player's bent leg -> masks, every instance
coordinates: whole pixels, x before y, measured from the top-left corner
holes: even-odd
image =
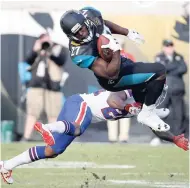
[[[70,135],[78,135],[80,130],[77,129],[74,124],[71,123],[67,121],[62,120],[64,121],[59,121],[52,123],[47,124],[43,124],[39,122],[36,122],[35,126],[34,124],[34,129],[41,134],[42,137],[45,143],[50,146],[55,144],[55,140],[52,133],[54,132],[61,133],[59,134],[64,133]]]
[[[59,121],[63,121],[67,123],[72,131],[69,132],[71,133],[66,133],[69,135],[80,136],[86,129],[90,124],[92,119],[92,114],[90,109],[87,104],[80,95],[73,95],[67,99],[64,105],[64,107],[60,113],[57,120]]]
[[[146,86],[146,92],[145,101],[142,108],[141,112],[138,114],[137,118],[138,122],[142,123],[150,127],[154,130],[159,131],[168,131],[170,128],[171,127],[162,120],[160,118],[157,114],[155,110],[156,109],[156,105],[155,104],[157,100],[161,94],[163,90],[165,82],[166,82],[166,72],[165,67],[161,64],[155,63],[150,65],[151,64],[144,65],[144,69],[145,68],[150,72],[155,73],[146,80],[147,85]],[[144,71],[145,71],[145,69],[141,70]]]
[[[12,169],[18,166],[25,164],[31,163],[41,159],[49,158],[53,158],[62,153],[63,153],[70,144],[75,138],[75,136],[68,135],[64,133],[51,133],[53,137],[54,141],[55,144],[51,146],[36,146],[29,149],[17,156],[9,160],[3,162],[2,160],[0,163],[0,172],[3,178],[6,182],[10,184],[13,183],[13,179],[11,173],[12,173]],[[74,122],[78,125],[80,125],[80,134],[82,134],[90,124],[92,117],[91,111],[89,108],[80,96],[76,96],[71,98],[72,99],[67,105],[71,106],[70,110],[68,107],[60,113],[59,118],[58,116],[57,122],[61,122],[63,120],[67,122]],[[45,129],[42,131],[46,130],[47,135],[51,137],[48,130],[46,129]]]
[[[137,118],[138,122],[139,122],[148,126],[152,128],[153,130],[158,131],[168,131],[170,128],[170,126],[160,119],[161,118],[157,115],[155,110],[156,106],[155,104],[157,100],[161,94],[166,80],[166,72],[165,67],[161,64],[156,63],[152,64],[146,64],[142,65],[142,64],[137,65],[136,70],[136,72],[142,72],[147,71],[150,73],[154,73],[145,81],[146,85],[146,88],[145,86],[146,92],[145,101],[142,108],[141,112],[138,114]],[[139,70],[140,66],[142,70],[141,71]]]
[[[55,144],[51,146],[50,146],[52,150],[55,155],[59,155],[63,153],[66,149],[76,137],[77,136],[66,135],[68,134],[53,133],[53,135],[55,139]]]
[[[36,161],[39,160],[47,158],[53,158],[64,152],[65,150],[75,138],[75,136],[72,136],[64,134],[57,133],[53,133],[53,136],[55,140],[55,144],[52,146],[36,146],[31,148],[11,159],[4,161],[0,161],[0,172],[3,179],[6,183],[11,184],[13,183],[12,172],[12,170],[18,166],[25,164],[28,164]]]
[[[53,158],[57,156],[58,154],[54,152],[50,146],[36,146],[31,148],[30,148],[24,152],[8,160],[4,161],[0,161],[0,171],[2,178],[7,184],[11,184],[13,183],[12,170],[17,167],[24,164],[28,164],[36,161],[39,160],[47,158]]]
[[[34,129],[39,132],[42,136],[45,143],[49,145],[54,145],[55,143],[54,137],[52,136],[52,132],[63,133],[73,136],[80,136],[86,129],[90,124],[91,122],[92,116],[90,108],[88,107],[86,102],[84,101],[80,95],[73,95],[67,99],[58,117],[57,122],[46,124],[42,124],[38,122],[35,124]]]
[[[146,95],[146,92],[141,90],[144,90],[141,88],[136,88],[132,90],[132,94],[136,102],[138,102],[142,104],[144,103]],[[158,116],[162,119],[166,118],[169,115],[170,111],[168,108],[161,108],[159,109],[155,108],[155,111]],[[165,90],[164,93],[161,94],[159,98],[156,102],[159,106],[163,101],[161,100],[164,100],[166,96],[167,91],[167,87],[168,87],[166,84],[164,90]],[[142,110],[142,105],[141,108]]]

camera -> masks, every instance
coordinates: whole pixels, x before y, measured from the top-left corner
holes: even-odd
[[[50,43],[49,42],[46,42],[42,43],[42,48],[43,50],[47,50],[50,46]]]

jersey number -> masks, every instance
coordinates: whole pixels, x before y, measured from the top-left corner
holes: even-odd
[[[109,120],[110,119],[116,119],[120,117],[122,117],[128,114],[127,113],[126,111],[122,111],[118,109],[115,109],[110,107],[106,107],[106,108],[101,109],[101,111],[105,119]],[[100,90],[99,90],[93,93],[95,97],[96,96],[99,95],[101,93],[107,91],[103,89],[102,89]]]
[[[106,107],[106,108],[101,109],[102,113],[104,117],[104,118],[109,120],[110,119],[116,119],[123,116],[127,114],[127,111],[126,113],[122,111],[118,110],[120,109],[115,109],[110,107]]]
[[[71,50],[71,56],[73,56],[78,55],[80,47],[72,47]]]

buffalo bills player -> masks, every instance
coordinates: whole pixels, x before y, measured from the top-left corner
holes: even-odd
[[[141,109],[141,104],[135,102],[135,101],[130,90],[126,90],[118,92],[112,93],[105,91],[99,91],[95,93],[91,94],[79,94],[71,96],[67,99],[63,108],[58,117],[57,122],[52,123],[48,124],[42,124],[38,122],[35,124],[35,128],[42,136],[47,146],[37,146],[30,148],[24,152],[19,155],[12,158],[8,160],[0,162],[0,172],[2,176],[6,183],[13,184],[12,171],[15,167],[25,164],[31,163],[40,159],[53,158],[59,155],[64,152],[74,139],[85,131],[91,122],[96,122],[108,120],[113,120],[121,118],[129,118],[133,116],[138,114]],[[185,150],[188,150],[188,140],[184,138],[184,135],[174,136],[170,131],[164,132],[160,132],[152,131],[162,139],[175,143],[179,147]],[[155,109],[155,113],[161,118],[166,117],[169,113],[169,109]]]

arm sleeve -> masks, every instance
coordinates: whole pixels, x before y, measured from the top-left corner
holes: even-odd
[[[173,139],[174,135],[169,131],[165,132],[161,132],[155,131],[151,129],[153,133],[161,139],[167,141],[168,141],[173,143]]]
[[[89,68],[94,62],[94,61],[98,58],[90,55],[80,55],[72,57],[72,61],[75,62],[73,63],[82,68]]]

